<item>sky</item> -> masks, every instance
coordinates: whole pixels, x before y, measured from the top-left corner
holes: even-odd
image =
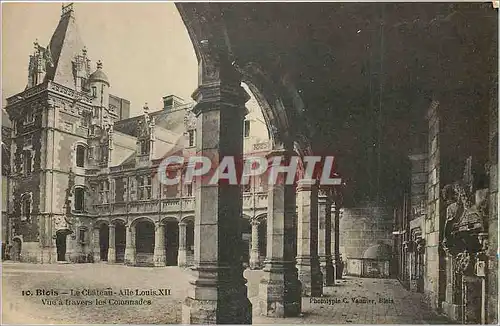
[[[103,69],[111,83],[110,93],[131,100],[131,115],[140,114],[146,101],[151,110],[162,108],[162,97],[173,93],[191,102],[191,95],[197,86],[197,62],[194,50],[187,31],[174,3],[74,3],[76,22],[82,39],[88,50],[88,54],[92,61],[92,71],[99,58],[103,63]],[[2,103],[5,107],[5,98],[23,91],[27,83],[29,56],[33,51],[33,43],[37,38],[40,45],[46,47],[58,23],[61,13],[61,3],[2,3]]]

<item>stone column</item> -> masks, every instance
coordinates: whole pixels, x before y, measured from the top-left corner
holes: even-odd
[[[74,244],[74,238],[73,240],[74,235],[73,233],[69,234],[69,232],[66,236],[66,247],[65,260],[68,262],[74,262],[75,257]]]
[[[94,262],[100,262],[100,229],[98,228],[94,228],[92,231],[92,240],[93,252],[93,256]]]
[[[295,186],[282,183],[271,183],[268,188],[267,237],[266,258],[264,262],[263,274],[259,287],[258,308],[261,315],[273,317],[289,317],[298,316],[301,311],[301,285],[298,278],[295,259],[297,250],[296,241],[297,232]],[[284,157],[285,165],[289,164],[290,156],[295,154],[290,150],[294,147],[290,146],[284,151],[275,151],[269,155]]]
[[[134,266],[136,263],[136,257],[135,236],[135,227],[131,227],[129,224],[126,228],[126,238],[125,259],[125,264],[127,265]]]
[[[178,223],[179,229],[179,238],[178,259],[178,266],[181,267],[186,267],[187,265],[187,241],[186,243],[187,237],[187,223],[182,221]]]
[[[297,192],[298,220],[297,255],[297,261],[298,277],[302,284],[302,295],[307,296],[317,297],[322,295],[322,287],[323,279],[320,268],[318,253],[318,192],[317,185],[314,185],[315,180],[307,180],[303,179],[298,181]]]
[[[331,202],[325,190],[320,189],[320,192],[318,196],[318,233],[319,237],[318,244],[318,254],[320,262],[321,271],[323,276],[323,286],[328,286],[333,284],[334,278],[334,269],[332,260],[331,247]]]
[[[116,261],[115,239],[115,225],[111,223],[109,225],[109,238],[108,257],[108,263],[115,263]]]
[[[160,222],[156,224],[155,231],[155,238],[154,255],[153,259],[154,261],[154,265],[158,267],[165,266],[166,266],[166,262],[165,241],[165,225]]]
[[[195,249],[194,262],[194,280],[190,282],[190,288],[182,307],[182,324],[252,324],[251,304],[247,297],[247,290],[241,258],[243,248],[242,229],[240,218],[242,214],[242,190],[239,184],[231,184],[222,178],[214,184],[210,182],[211,177],[204,176],[195,180],[195,236],[194,245]],[[241,86],[241,79],[229,61],[222,62],[204,61],[202,65],[205,70],[215,69],[215,75],[205,76],[200,79],[201,83],[193,96],[197,102],[193,110],[197,118],[196,155],[210,159],[215,164],[220,162],[225,158],[233,158],[237,160],[243,157],[243,120],[246,113],[245,102],[250,98]],[[215,63],[211,68],[207,68],[206,63]]]
[[[252,269],[256,269],[260,268],[259,242],[259,239],[258,234],[259,236],[258,228],[259,224],[260,224],[258,220],[252,220],[251,223],[252,228],[251,239],[250,262],[249,260],[250,268]]]
[[[332,224],[333,231],[333,235],[332,239],[333,245],[333,252],[332,252],[334,268],[335,268],[335,274],[334,272],[335,279],[334,281],[338,279],[342,279],[343,268],[346,268],[346,266],[342,266],[343,264],[342,260],[340,256],[340,232],[339,228],[340,218],[340,205],[332,204],[331,208],[333,212],[333,226]]]

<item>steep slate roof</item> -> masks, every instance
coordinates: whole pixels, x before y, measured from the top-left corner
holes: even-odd
[[[73,73],[73,60],[77,54],[81,53],[84,45],[80,37],[76,23],[73,8],[68,8],[70,9],[63,13],[48,46],[52,60],[54,66],[48,65],[47,68],[47,73],[45,79],[53,81],[61,85],[73,88],[75,87],[75,77]]]
[[[184,131],[184,118],[188,109],[184,106],[181,107],[171,110],[161,110],[150,113],[150,117],[153,118],[154,116],[156,126],[166,129],[172,132],[177,133]],[[134,117],[118,121],[114,125],[114,129],[121,132],[132,136],[137,137],[137,127],[139,120],[143,118],[143,115],[139,115]]]

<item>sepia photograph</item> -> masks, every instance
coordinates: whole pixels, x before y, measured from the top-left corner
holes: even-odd
[[[1,323],[6,325],[149,324],[498,324],[498,171],[498,66],[498,1],[482,2],[118,2],[79,1],[71,2],[5,1],[1,3],[2,183],[1,198]]]

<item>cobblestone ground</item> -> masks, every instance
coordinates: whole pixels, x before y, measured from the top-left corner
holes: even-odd
[[[185,296],[190,274],[176,267],[153,268],[100,264],[65,264],[43,265],[4,262],[2,269],[2,315],[4,324],[46,324],[50,323],[81,324],[143,323],[158,324],[181,323],[181,303]],[[408,292],[395,280],[349,278],[339,282],[338,286],[326,288],[324,298],[303,298],[303,316],[296,318],[273,319],[254,315],[253,324],[288,324],[292,323],[323,324],[360,324],[381,323],[385,324],[446,323],[446,321],[432,314],[420,294]],[[248,280],[248,295],[253,304],[258,294],[258,282],[263,272],[246,270],[244,275]],[[111,287],[115,294],[108,296],[79,296],[75,294],[61,294],[70,290],[103,289]],[[170,289],[170,295],[149,295],[119,296],[119,290],[144,291],[163,289]],[[139,300],[139,298],[152,301],[150,305],[122,305],[110,304],[109,300]],[[60,296],[51,296],[35,295],[37,290],[57,290]],[[43,304],[42,299],[58,299],[55,305]],[[367,303],[356,303],[352,300],[364,298],[375,301]],[[96,298],[106,301],[101,305],[96,305]],[[23,295],[22,291],[32,291],[33,295]],[[386,298],[386,303],[379,302],[379,298]],[[85,300],[89,300],[92,304],[82,305]],[[333,303],[335,299],[341,303]]]
[[[298,318],[289,318],[277,319],[258,316],[254,313],[253,324],[298,324],[302,323],[313,324],[448,324],[447,319],[436,315],[431,311],[422,294],[410,292],[403,288],[397,280],[391,279],[378,279],[346,277],[343,280],[338,280],[336,286],[324,288],[324,296],[319,298],[302,298],[302,316]],[[254,295],[258,290],[253,289],[254,282],[250,281],[252,291],[249,295]],[[256,274],[263,272],[252,272],[251,278],[260,278]],[[256,297],[251,297],[254,309],[258,304],[254,304]]]

